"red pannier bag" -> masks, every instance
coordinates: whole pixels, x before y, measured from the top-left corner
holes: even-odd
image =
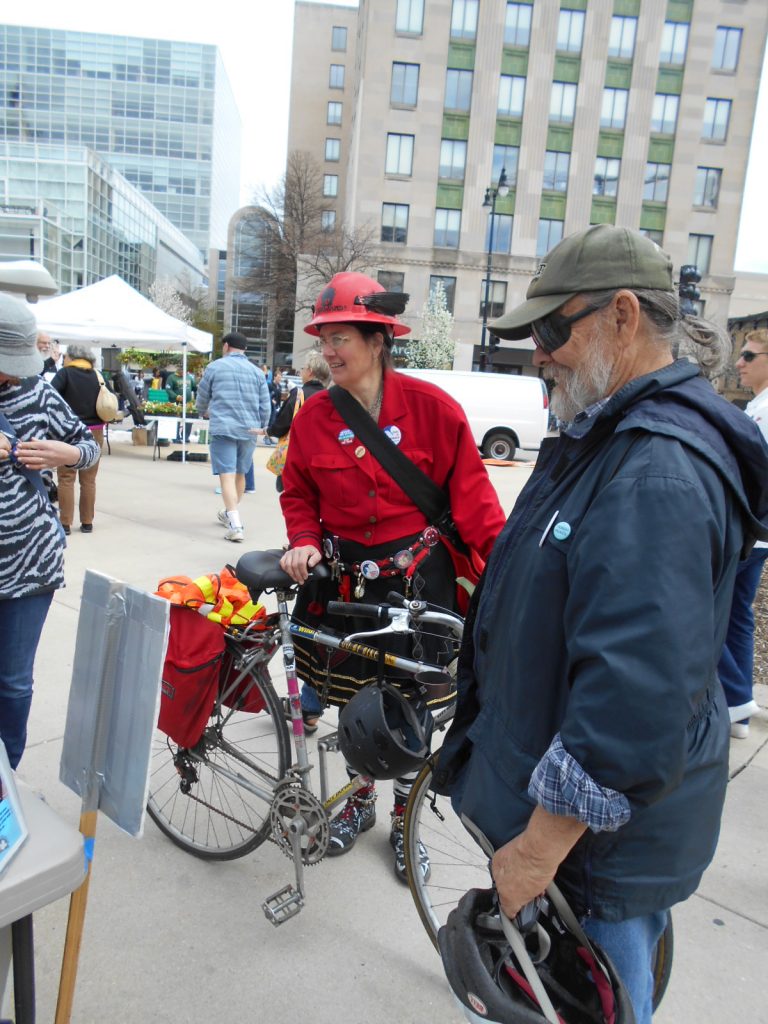
[[[224,631],[220,625],[210,621],[196,612],[178,605],[172,605],[170,609],[170,635],[162,674],[161,699],[158,727],[169,736],[172,741],[183,747],[193,747],[201,737],[212,711],[216,698],[225,645]]]

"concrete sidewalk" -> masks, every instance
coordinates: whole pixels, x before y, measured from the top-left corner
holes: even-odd
[[[306,1018],[317,1024],[447,1024],[460,1020],[446,986],[437,957],[417,919],[408,891],[394,877],[388,840],[391,793],[387,783],[380,785],[379,822],[347,858],[327,860],[306,874],[307,905],[298,917],[275,930],[259,909],[263,898],[292,879],[292,866],[271,843],[239,861],[207,864],[177,849],[147,820],[144,839],[132,841],[105,819],[100,820],[73,1018],[74,1024],[180,1024],[212,1019],[228,1024],[245,1021],[287,1024]],[[82,535],[74,525],[67,556],[67,588],[56,595],[38,653],[29,742],[19,773],[69,822],[77,824],[80,801],[57,781],[83,574],[89,567],[152,590],[163,576],[216,571],[250,548],[280,547],[285,536],[272,477],[263,467],[271,449],[258,448],[256,459],[257,494],[244,497],[245,545],[228,544],[214,518],[219,505],[209,464],[151,461],[151,450],[115,441],[112,455],[104,455],[97,483],[97,512],[92,535]],[[723,1021],[766,1021],[768,1012],[759,981],[768,949],[768,891],[765,880],[768,762],[768,722],[755,720],[749,740],[732,742],[732,777],[719,852],[698,893],[675,913],[676,940],[674,977],[657,1020],[663,1024],[719,1024]],[[52,1022],[68,904],[64,900],[35,914],[39,1023]],[[492,467],[491,475],[507,511],[531,469]],[[343,778],[341,763],[332,764],[333,773]],[[757,697],[768,708],[768,691]]]

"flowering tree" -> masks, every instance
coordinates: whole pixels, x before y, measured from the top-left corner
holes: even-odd
[[[150,286],[149,295],[152,302],[164,312],[186,323],[190,323],[192,318],[192,312],[182,299],[180,294],[169,279],[158,279]]]
[[[453,316],[448,309],[444,287],[442,281],[437,281],[428,298],[421,315],[422,326],[421,333],[421,340],[411,342],[406,349],[410,366],[421,369],[453,369],[455,343],[452,337]]]

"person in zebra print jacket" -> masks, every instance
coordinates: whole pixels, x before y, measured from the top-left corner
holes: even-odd
[[[36,320],[27,307],[13,298],[0,294],[0,652],[0,733],[13,769],[23,754],[32,695],[34,658],[54,591],[64,585],[64,534],[42,484],[41,471],[63,465],[86,469],[99,459],[99,448],[87,427],[77,418],[62,397],[38,375],[44,362],[36,346]]]

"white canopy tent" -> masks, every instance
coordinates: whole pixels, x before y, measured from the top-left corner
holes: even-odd
[[[122,348],[129,347],[152,351],[180,351],[182,355],[183,392],[182,397],[182,434],[186,458],[187,350],[206,353],[212,350],[213,336],[165,313],[115,274],[96,283],[58,297],[40,301],[32,309],[37,319],[38,329],[65,343],[77,341],[88,342],[98,347],[114,346]]]

